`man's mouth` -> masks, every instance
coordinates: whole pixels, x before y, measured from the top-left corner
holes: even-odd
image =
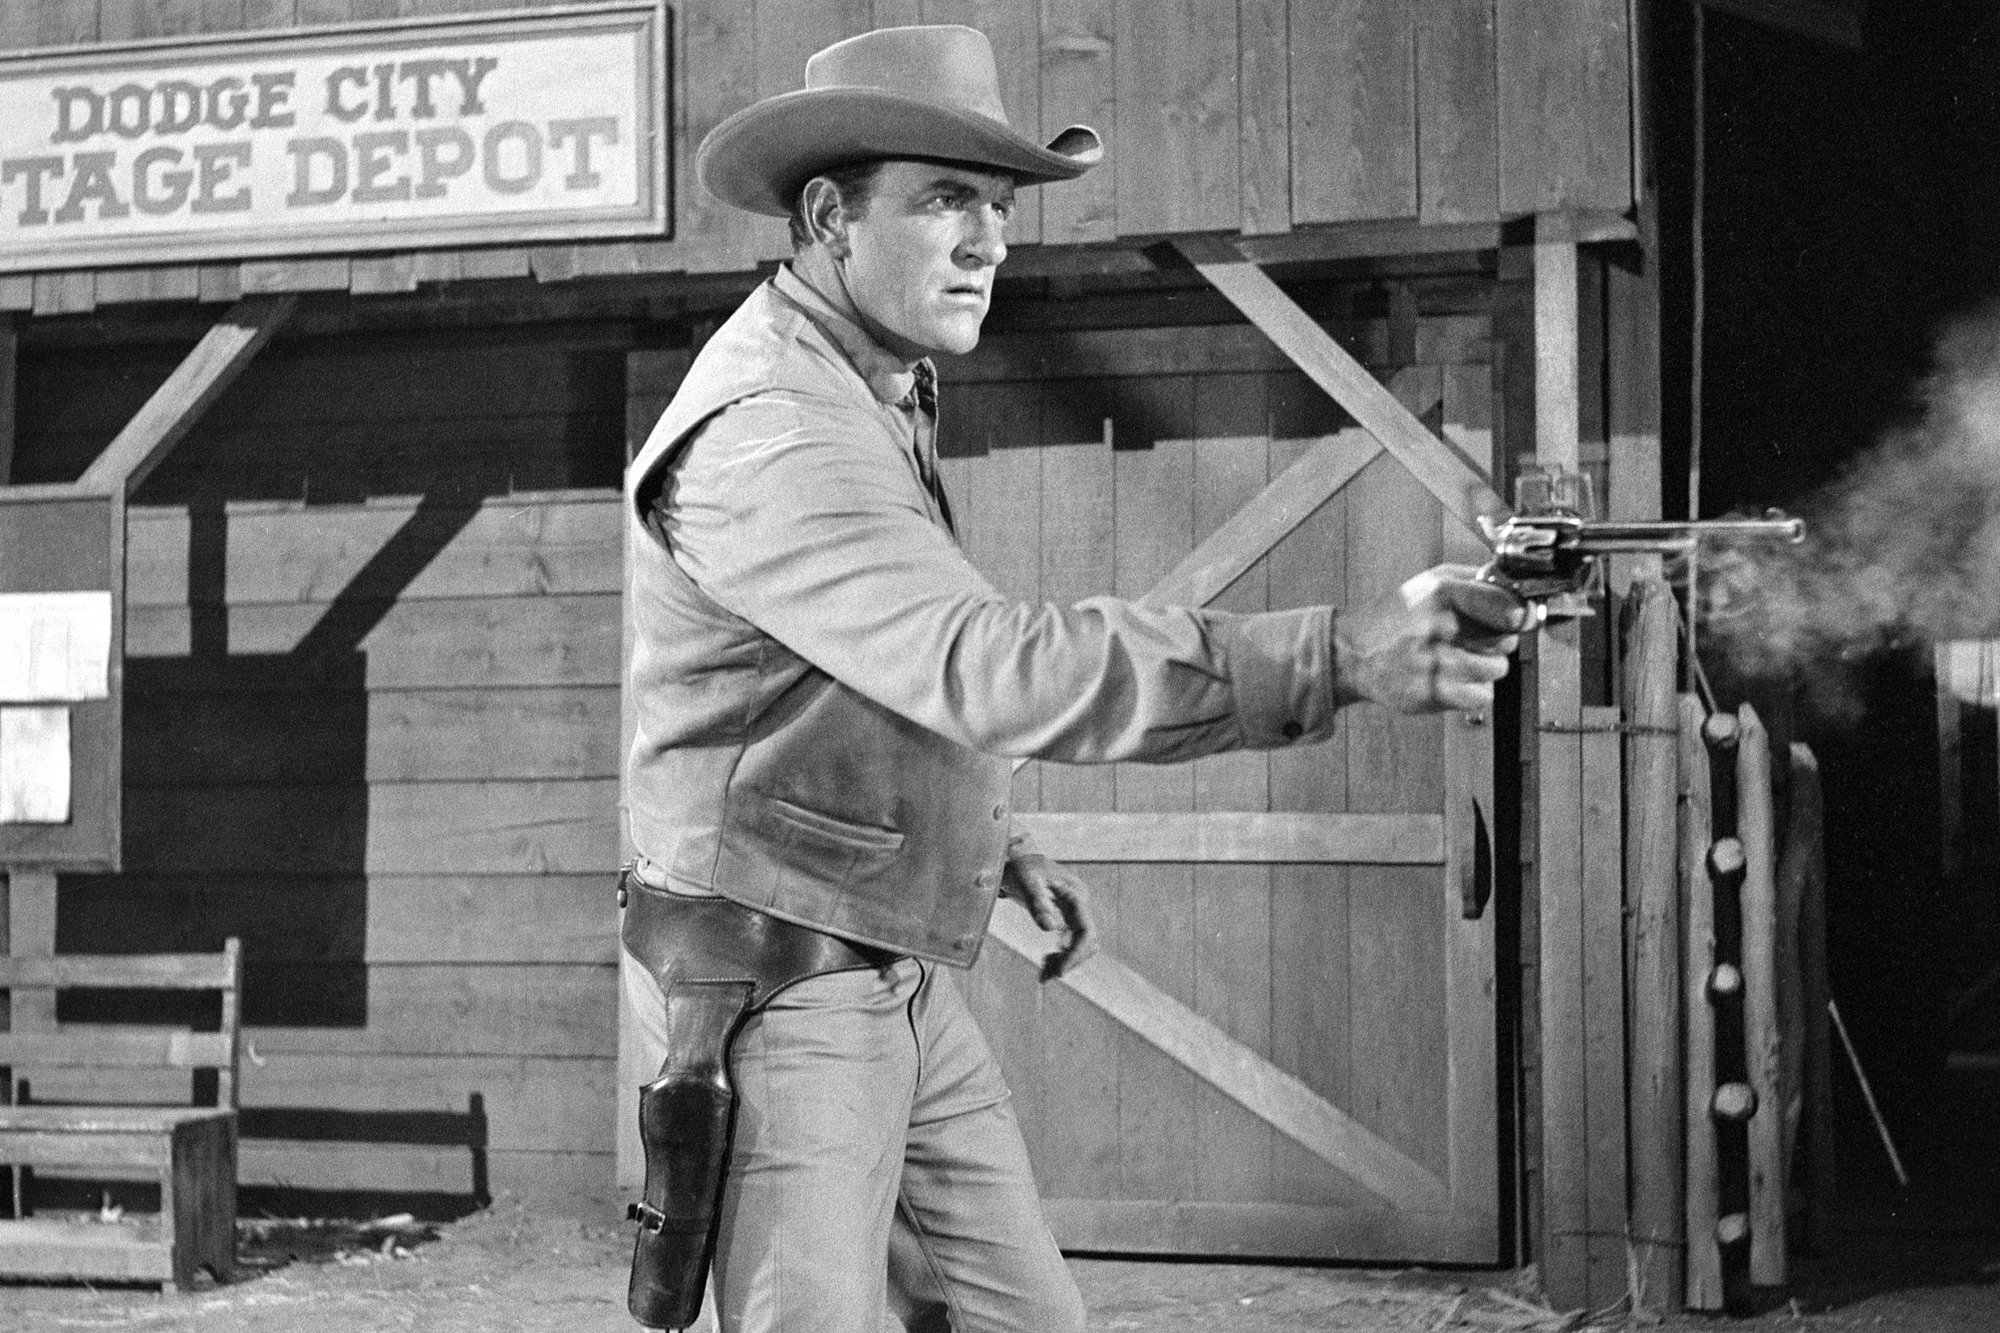
[[[950,286],[944,289],[944,294],[948,297],[968,298],[984,302],[987,298],[986,290],[980,286],[967,284]]]

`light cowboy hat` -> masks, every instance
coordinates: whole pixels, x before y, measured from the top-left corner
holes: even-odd
[[[969,163],[1012,174],[1022,185],[1075,178],[1102,160],[1101,137],[1087,126],[1070,126],[1044,147],[1008,126],[991,45],[981,32],[958,24],[886,28],[856,36],[817,51],[806,63],[805,88],[764,99],[726,119],[706,136],[697,152],[696,175],[704,187],[721,200],[756,213],[786,217],[799,190],[815,173],[850,162],[875,158],[927,158]]]

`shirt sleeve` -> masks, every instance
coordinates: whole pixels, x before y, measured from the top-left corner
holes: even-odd
[[[847,404],[772,393],[739,402],[701,428],[659,494],[652,527],[703,593],[848,687],[933,732],[985,753],[1079,762],[1129,760],[1171,762],[1237,748],[1268,748],[1327,737],[1342,699],[1336,696],[1332,611],[1326,606],[1250,615],[1157,607],[1101,596],[1067,607],[1024,603],[999,594],[927,514],[912,464],[870,415]]]

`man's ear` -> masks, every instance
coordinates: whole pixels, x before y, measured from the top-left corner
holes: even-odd
[[[839,188],[834,182],[824,177],[815,177],[804,186],[804,214],[812,240],[826,246],[834,258],[843,259],[848,255],[847,219]]]

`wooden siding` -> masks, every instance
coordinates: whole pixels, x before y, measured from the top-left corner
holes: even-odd
[[[238,934],[246,951],[245,1184],[471,1194],[475,1185],[553,1200],[604,1198],[611,1190],[616,1028],[615,970],[620,576],[614,485],[624,458],[626,339],[586,331],[503,337],[465,333],[285,343],[270,347],[142,489],[130,516],[125,874],[63,878],[57,925],[61,952],[206,947]],[[24,357],[20,461],[23,477],[64,475],[100,446],[173,363],[178,347],[32,353]],[[475,1094],[485,1115],[481,1181],[470,1141],[437,1142],[440,1116],[469,1134]]]
[[[1015,231],[1016,244],[1074,244],[1186,231],[1265,233],[1351,222],[1487,223],[1544,211],[1624,211],[1633,205],[1630,0],[1037,0],[681,0],[670,6],[674,25],[674,237],[666,239],[0,276],[0,309],[73,314],[114,302],[233,299],[242,292],[288,290],[404,291],[422,282],[526,276],[545,282],[646,273],[734,271],[789,253],[783,223],[735,211],[707,197],[692,176],[694,148],[711,127],[757,98],[799,86],[806,56],[821,45],[882,24],[963,21],[993,40],[1010,119],[1047,137],[1076,121],[1097,126],[1109,143],[1107,163],[1081,180],[1030,193]],[[131,0],[18,0],[0,7],[0,49],[477,12],[494,6],[469,0],[230,0],[162,5]]]

